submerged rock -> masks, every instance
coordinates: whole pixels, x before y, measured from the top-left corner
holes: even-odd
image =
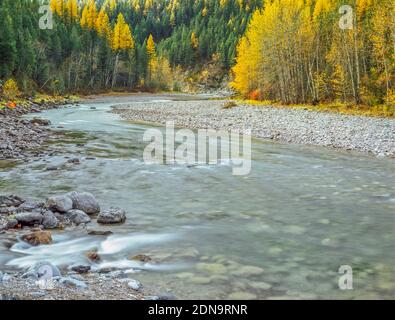
[[[33,118],[30,122],[31,124],[41,126],[47,126],[51,124],[50,120],[38,118],[37,117]]]
[[[140,254],[142,255],[137,255],[132,257],[131,260],[139,261],[142,262],[146,263],[152,261],[152,258],[146,255]]]
[[[87,192],[81,192],[83,193],[76,192],[75,191],[67,194],[67,195],[72,201],[72,208],[68,209],[75,209],[80,210],[90,215],[92,214],[96,214],[100,212],[100,206],[98,202],[93,195]]]
[[[71,158],[73,159],[69,159],[67,162],[67,163],[76,164],[80,164],[80,159],[78,158]]]
[[[108,231],[94,230],[89,230],[88,233],[89,235],[96,236],[108,236],[113,234],[113,232],[112,231]]]
[[[67,218],[73,223],[77,225],[84,224],[91,222],[91,218],[84,212],[80,210],[73,209],[68,211],[65,216]]]
[[[62,195],[58,196],[50,197],[47,201],[47,207],[52,211],[56,211],[61,213],[65,213],[70,210],[73,209],[73,202],[71,198],[65,195]]]
[[[97,262],[101,260],[100,256],[97,251],[97,249],[93,249],[89,251],[85,254],[88,259],[94,262]]]
[[[21,239],[26,242],[33,246],[36,246],[46,244],[51,244],[52,242],[52,237],[50,232],[48,231],[35,231],[33,232],[32,232],[22,236]]]
[[[257,276],[262,274],[264,271],[262,268],[254,266],[243,266],[232,272],[232,275],[243,277]]]
[[[44,206],[44,204],[43,202],[39,202],[29,199],[22,203],[16,210],[16,212],[29,212],[41,210]]]
[[[122,223],[126,221],[126,213],[123,209],[117,208],[110,208],[110,209],[103,212],[99,214],[97,221],[98,223],[103,224],[115,224]]]
[[[80,274],[84,274],[89,272],[91,269],[91,267],[90,266],[86,266],[78,265],[79,266],[75,266],[71,267],[71,270]]]
[[[246,292],[233,292],[235,293],[231,293],[228,297],[229,300],[253,300],[257,299],[257,296],[255,294]]]

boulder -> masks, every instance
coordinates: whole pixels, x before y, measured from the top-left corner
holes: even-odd
[[[88,259],[94,262],[98,262],[102,259],[101,258],[96,249],[93,249],[89,251],[85,254]]]
[[[103,212],[99,214],[97,221],[98,223],[103,224],[116,224],[125,222],[126,218],[126,214],[124,210],[119,208],[110,208],[110,209]]]
[[[71,209],[75,209],[80,210],[90,215],[92,214],[96,214],[100,212],[100,206],[98,202],[92,194],[85,192],[80,193],[78,192],[71,192],[66,195],[67,196],[72,199],[72,203],[73,205]]]
[[[66,195],[60,195],[62,196],[58,196],[50,197],[47,201],[46,206],[52,211],[56,211],[61,213],[65,213],[72,209],[73,209],[73,202],[71,198]]]
[[[5,195],[0,195],[0,206],[11,207],[17,207],[21,205],[25,200],[15,195],[3,196]]]
[[[47,126],[51,124],[51,122],[49,120],[45,119],[43,119],[35,117],[36,118],[33,118],[30,122],[31,124],[41,126]]]
[[[89,266],[76,265],[78,266],[73,266],[72,265],[71,270],[80,274],[84,274],[89,272],[91,269],[91,267]]]
[[[43,231],[39,230],[41,231],[34,231],[25,235],[22,236],[21,239],[26,242],[33,246],[38,246],[43,244],[47,245],[52,243],[52,237],[50,232],[48,231]]]
[[[5,225],[4,228],[6,230],[13,229],[17,227],[18,225],[18,221],[15,219],[9,219]]]
[[[47,210],[42,214],[43,218],[42,224],[45,229],[54,229],[58,227],[59,225],[59,221],[53,212]]]
[[[40,212],[23,212],[15,215],[15,218],[20,224],[28,226],[33,226],[42,223],[43,217]]]
[[[59,269],[55,266],[50,263],[46,262],[39,262],[25,270],[23,276],[22,274],[22,278],[32,278],[36,279],[40,278],[44,276],[48,278],[59,277],[61,276],[61,273]]]
[[[33,200],[29,199],[22,203],[16,210],[16,212],[28,212],[37,211],[41,210],[44,206],[44,203],[35,201]]]
[[[84,212],[80,210],[73,209],[68,211],[65,216],[68,219],[73,223],[77,225],[84,224],[91,222],[91,218]]]

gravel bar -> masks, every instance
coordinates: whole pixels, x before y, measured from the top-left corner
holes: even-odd
[[[241,105],[228,109],[223,108],[227,101],[212,100],[214,101],[204,100],[200,101],[173,101],[134,103],[130,103],[113,107],[113,112],[120,115],[122,119],[138,122],[144,122],[162,124],[173,120],[176,126],[198,129],[233,130],[244,132],[250,128],[254,137],[274,140],[283,142],[308,145],[312,145],[363,152],[372,154],[379,157],[395,157],[395,119],[366,117],[367,116],[352,116],[332,113],[316,112],[301,109],[279,108],[268,106],[259,106]]]

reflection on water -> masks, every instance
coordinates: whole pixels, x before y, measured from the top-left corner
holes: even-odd
[[[116,267],[141,271],[135,277],[144,283],[150,283],[160,288],[173,290],[178,297],[216,299],[231,297],[250,298],[275,298],[282,297],[307,299],[316,298],[395,298],[394,256],[395,226],[395,164],[393,160],[373,158],[366,156],[317,148],[269,143],[259,140],[254,140],[252,171],[248,177],[232,176],[232,168],[226,165],[196,166],[144,164],[142,160],[144,126],[121,121],[108,111],[110,105],[104,101],[91,110],[90,105],[44,112],[42,116],[50,119],[55,127],[60,126],[68,134],[60,135],[52,143],[59,151],[58,155],[9,168],[1,166],[0,177],[1,193],[13,193],[42,199],[50,195],[75,190],[89,191],[99,199],[103,207],[118,206],[127,209],[128,219],[125,225],[105,228],[92,223],[89,229],[114,231],[112,236],[88,236],[85,229],[77,229],[72,232],[56,232],[54,245],[34,248],[18,242],[10,246],[0,245],[0,263],[6,268],[22,267],[43,259],[61,265],[88,263],[84,254],[87,250],[98,249],[104,260],[92,268]],[[341,265],[351,265],[354,272],[354,291],[340,291],[338,287],[338,270]],[[149,255],[153,260],[147,263],[140,263],[130,258],[140,254]],[[66,157],[77,157],[81,159],[81,165],[68,165]],[[58,171],[46,171],[48,165],[57,165]],[[169,99],[155,96],[154,100]]]

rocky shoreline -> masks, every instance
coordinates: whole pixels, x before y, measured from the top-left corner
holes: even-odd
[[[25,300],[83,300],[87,299],[92,300],[160,300],[172,298],[168,294],[154,295],[137,280],[130,278],[130,275],[139,270],[100,269],[92,270],[91,265],[101,262],[101,258],[96,249],[93,248],[85,253],[86,265],[70,265],[59,268],[49,262],[42,261],[22,270],[6,273],[0,270],[0,299]],[[26,246],[33,247],[39,246],[44,247],[53,243],[52,232],[64,230],[79,226],[85,228],[95,218],[100,225],[120,224],[126,221],[126,214],[124,210],[117,208],[102,210],[98,202],[92,194],[84,192],[71,192],[66,194],[50,197],[44,202],[35,201],[30,199],[24,199],[16,195],[0,196],[0,234],[10,240],[9,245],[22,241]],[[85,229],[88,236],[106,236],[113,233],[110,231],[98,231]],[[143,255],[129,258],[143,264],[150,260]]]
[[[30,113],[39,113],[44,110],[54,109],[67,104],[76,102],[68,99],[61,99],[56,101],[48,102],[44,100],[40,102],[34,102],[27,100],[24,105],[18,105],[12,109],[7,108],[0,111],[0,160],[21,160],[42,155],[51,151],[49,149],[45,150],[40,150],[40,148],[45,141],[51,137],[51,132],[49,128],[50,122],[46,120],[37,117],[30,120],[21,118],[22,115]]]
[[[176,126],[198,129],[231,130],[242,132],[250,128],[254,137],[274,140],[282,142],[299,144],[320,146],[338,149],[351,150],[370,154],[380,157],[386,157],[395,158],[395,119],[375,118],[360,116],[350,116],[330,113],[316,112],[301,109],[279,108],[268,106],[263,106],[238,105],[232,101],[220,101],[169,101],[126,104],[122,106],[113,107],[113,112],[119,115],[126,120],[159,124],[163,124],[173,120]]]

